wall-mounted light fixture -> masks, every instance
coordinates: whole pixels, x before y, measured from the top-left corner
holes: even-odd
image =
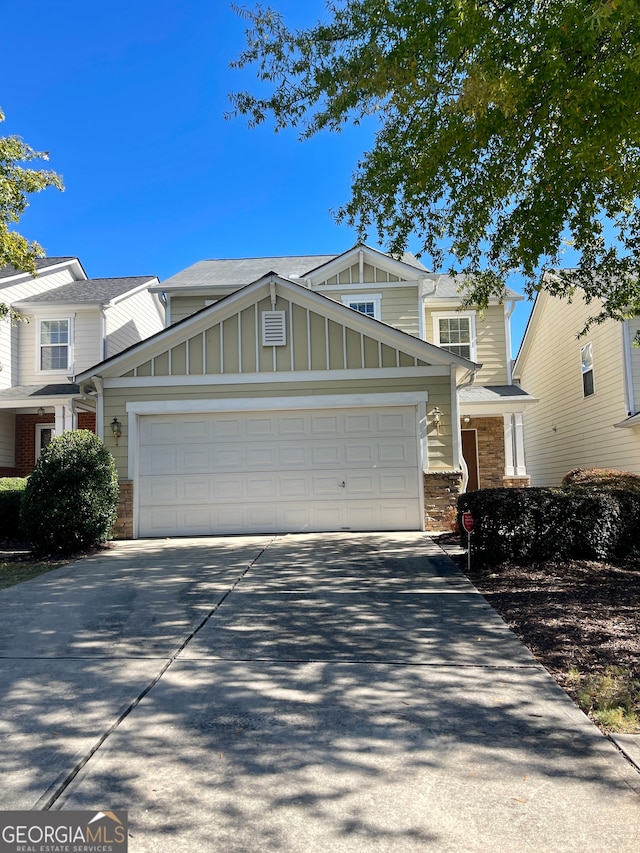
[[[118,446],[118,440],[122,433],[122,426],[115,416],[111,423],[111,427],[112,431],[115,441],[116,446]]]
[[[471,417],[469,415],[465,415],[464,414],[463,419],[464,424],[468,426],[469,425],[471,421]]]
[[[44,417],[45,414],[45,410],[42,406],[38,408],[37,413],[38,417],[40,418]]]
[[[440,435],[440,430],[442,413],[440,409],[436,406],[432,412],[432,422],[436,430],[436,434]]]

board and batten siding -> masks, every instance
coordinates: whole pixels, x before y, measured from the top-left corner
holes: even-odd
[[[476,361],[483,365],[476,378],[476,385],[503,385],[508,383],[507,364],[511,354],[507,352],[505,305],[489,305],[482,315],[476,313],[475,319],[477,352]],[[427,341],[434,343],[434,314],[448,313],[455,317],[457,311],[456,306],[439,306],[434,301],[425,306],[425,335]]]
[[[10,468],[15,466],[15,414],[0,410],[0,467],[8,467]]]
[[[59,310],[55,309],[29,316],[29,323],[19,323],[19,384],[24,385],[42,384],[49,381],[64,382],[70,373],[78,373],[101,361],[102,357],[102,348],[100,314],[97,307],[81,311],[66,311],[62,305]],[[65,371],[51,371],[41,372],[37,371],[39,350],[37,345],[38,319],[72,319],[74,343],[73,356],[73,369]]]
[[[381,294],[381,321],[389,325],[414,336],[419,337],[418,294],[417,285],[388,287],[380,287],[380,282],[366,282],[359,284],[357,290],[347,288],[338,290],[333,289],[327,290],[320,286],[313,289],[334,300],[341,303],[344,296],[357,297],[359,293],[364,293],[366,288],[374,289]],[[170,316],[171,325],[188,317],[210,304],[212,300],[204,296],[180,296],[172,295]]]
[[[128,376],[162,376],[267,373],[275,371],[303,371],[424,366],[419,360],[397,348],[389,346],[279,296],[275,308],[285,312],[286,326],[286,346],[261,347],[261,312],[271,310],[271,301],[266,298],[145,362],[129,372]]]
[[[597,305],[587,306],[581,296],[576,296],[572,304],[545,294],[540,295],[539,316],[523,362],[518,366],[521,385],[540,402],[526,411],[524,423],[526,463],[533,485],[548,486],[559,485],[564,475],[573,468],[618,468],[640,474],[640,435],[638,430],[614,428],[614,424],[627,418],[622,325],[611,320],[591,328],[586,337],[577,338],[587,318],[598,311]],[[587,398],[583,396],[581,361],[581,347],[590,342],[593,346],[595,393]]]
[[[146,289],[127,298],[123,299],[105,310],[106,330],[105,357],[110,357],[164,329],[164,321],[158,309],[157,299]]]
[[[323,405],[322,397],[343,395],[346,407],[354,395],[371,394],[389,394],[407,392],[425,392],[425,399],[428,393],[427,411],[438,405],[443,413],[441,435],[436,435],[430,426],[428,455],[429,469],[434,471],[451,470],[453,466],[451,428],[451,381],[449,376],[406,378],[384,378],[382,371],[379,379],[363,381],[355,379],[316,381],[297,383],[293,386],[283,382],[221,385],[214,382],[193,386],[176,385],[154,387],[144,386],[121,388],[106,388],[104,394],[104,442],[115,458],[120,479],[130,479],[133,473],[128,472],[128,418],[126,410],[127,403],[175,400],[192,401],[206,401],[230,399],[244,400],[249,399],[263,400],[270,398],[319,396],[319,406]],[[116,447],[109,425],[115,416],[122,425],[122,434]]]

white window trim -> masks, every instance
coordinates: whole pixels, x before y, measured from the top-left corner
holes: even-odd
[[[59,316],[49,316],[38,318],[37,323],[35,346],[36,346],[36,359],[35,366],[37,375],[48,376],[67,376],[73,374],[74,370],[74,350],[73,346],[74,338],[74,318],[70,316],[63,317]],[[66,368],[49,370],[41,368],[41,350],[43,345],[41,343],[41,327],[43,322],[51,322],[53,321],[66,321],[68,324],[68,334],[69,340],[67,345],[68,359]]]
[[[52,437],[58,434],[55,423],[47,422],[43,423],[35,423],[35,457],[36,461],[40,457],[41,451],[41,434],[43,430],[48,429],[52,430]]]
[[[438,346],[441,346],[440,341],[440,336],[439,321],[442,319],[450,319],[469,318],[469,322],[471,342],[470,343],[470,360],[476,363],[477,359],[476,310],[464,311],[446,311],[432,312],[433,343]]]
[[[582,395],[583,399],[588,399],[596,394],[594,361],[595,362],[593,351],[593,344],[591,340],[583,345],[580,349],[581,382],[582,386]],[[591,347],[592,366],[588,370],[584,371],[582,358],[584,350],[588,347]],[[591,371],[592,377],[593,393],[586,395],[584,389],[584,376]]]
[[[381,320],[381,304],[382,294],[380,293],[375,294],[367,293],[353,293],[341,296],[342,303],[348,307],[351,307],[351,303],[362,302],[372,302],[374,307],[374,319]]]

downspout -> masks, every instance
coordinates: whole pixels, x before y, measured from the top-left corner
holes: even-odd
[[[510,320],[516,306],[515,301],[511,300],[506,303],[505,318],[506,359],[507,373],[507,385],[513,385],[513,364],[511,346],[512,348],[511,329]]]
[[[96,406],[96,433],[100,439],[104,441],[104,396],[103,394],[104,388],[102,376],[94,375],[91,379],[97,391]]]
[[[107,304],[102,304],[100,307],[100,335],[101,343],[100,347],[101,351],[100,360],[103,361],[107,358],[107,325],[106,310]]]
[[[622,325],[623,363],[626,401],[627,407],[627,412],[629,416],[636,414],[633,381],[633,372],[631,354],[631,335],[628,320],[623,320]]]

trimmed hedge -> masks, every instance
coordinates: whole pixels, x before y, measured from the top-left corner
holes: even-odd
[[[0,540],[19,540],[23,538],[21,523],[21,505],[27,481],[26,478],[0,478]]]
[[[640,493],[640,475],[616,469],[575,469],[567,473],[563,478],[561,485],[564,487],[568,486],[601,490],[614,490],[631,491]]]
[[[42,452],[28,481],[22,507],[22,520],[25,533],[36,553],[49,554],[57,553],[70,554],[94,546],[109,539],[116,516],[119,492],[117,475],[113,457],[99,438],[88,430],[77,430],[64,433],[54,438]]]
[[[615,489],[596,490],[566,487],[562,488],[493,489],[464,493],[458,499],[458,512],[471,511],[476,523],[472,536],[472,549],[479,560],[488,565],[496,565],[505,561],[524,562],[569,559],[603,560],[628,556],[638,550],[638,530],[640,526],[640,493]]]

